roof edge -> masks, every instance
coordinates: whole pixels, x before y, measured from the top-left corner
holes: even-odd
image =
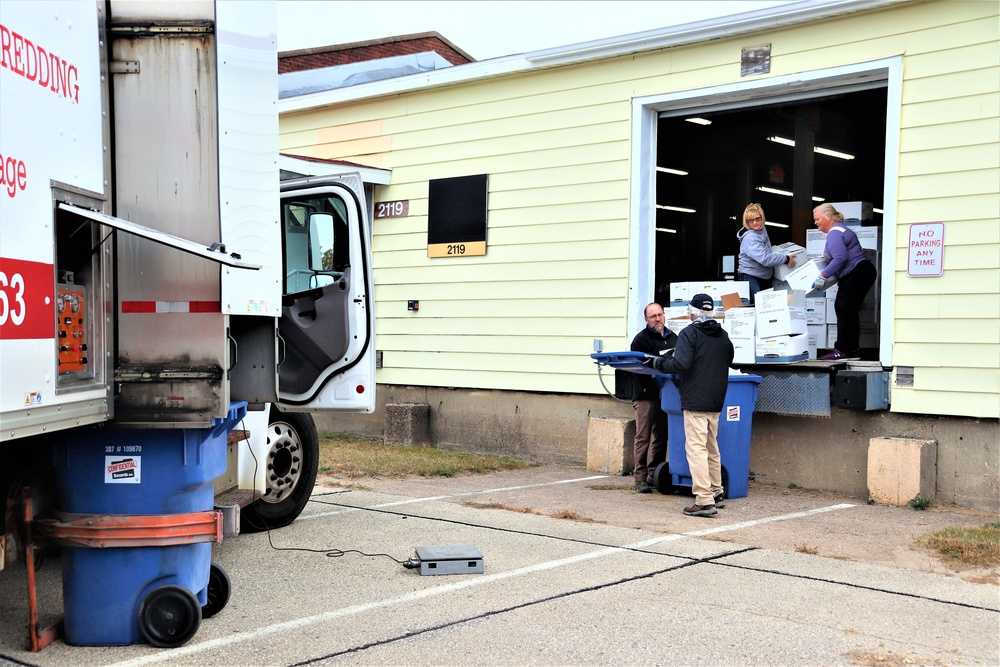
[[[479,61],[439,33],[435,31],[429,31],[356,42],[345,44],[331,45],[279,52],[278,58],[296,57],[314,55],[325,53],[348,50],[421,39],[436,38],[473,63]]]
[[[918,2],[923,0],[804,0],[785,5],[642,32],[471,63],[439,70],[289,98],[279,101],[279,114],[316,109],[345,102],[365,99],[525,72],[544,68],[582,63],[645,51],[656,50],[748,34],[897,5]]]

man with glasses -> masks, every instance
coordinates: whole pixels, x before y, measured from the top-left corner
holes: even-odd
[[[652,476],[657,466],[666,460],[667,448],[667,416],[661,409],[660,388],[652,376],[638,373],[632,376],[632,396],[636,427],[634,442],[634,468],[635,488],[638,493],[650,493],[653,488]],[[644,310],[645,326],[634,338],[630,350],[660,356],[675,346],[678,336],[666,328],[663,308],[655,302],[647,305]]]

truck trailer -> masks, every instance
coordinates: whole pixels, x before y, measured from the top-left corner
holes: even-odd
[[[94,568],[116,566],[109,553],[210,544],[241,531],[277,528],[295,520],[307,502],[317,474],[318,437],[309,412],[324,410],[372,412],[375,398],[374,320],[368,211],[358,175],[280,180],[278,162],[276,3],[259,1],[4,0],[0,5],[0,487],[4,500],[0,539],[0,571],[18,562],[29,569],[30,644],[35,651],[55,636],[37,628],[32,556],[40,544],[61,544],[77,565],[95,557]],[[157,584],[146,584],[141,573],[111,606],[127,608],[118,633],[90,628],[103,620],[93,608],[77,614],[68,591],[82,585],[63,576],[65,639],[70,643],[180,645],[229,597],[225,573],[208,564],[191,573],[157,572]],[[180,607],[180,620],[164,625],[155,612]]]

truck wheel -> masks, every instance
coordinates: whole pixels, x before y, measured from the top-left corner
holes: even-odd
[[[148,643],[159,648],[173,648],[183,645],[197,632],[201,619],[201,608],[196,597],[183,586],[169,585],[154,589],[142,602],[139,613],[139,624],[141,632]]]
[[[310,415],[302,413],[283,413],[272,406],[267,434],[268,451],[260,465],[265,466],[266,489],[263,496],[241,511],[241,532],[249,533],[287,526],[297,518],[308,501],[314,486],[318,467],[319,445],[317,430]]]
[[[210,618],[223,609],[227,604],[230,598],[231,592],[231,582],[227,573],[223,567],[213,562],[210,566],[210,570],[209,579],[207,587],[207,602],[202,608],[202,619]]]

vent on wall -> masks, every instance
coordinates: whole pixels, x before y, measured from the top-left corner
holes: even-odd
[[[914,367],[906,367],[900,366],[895,368],[895,386],[902,387],[912,387],[914,384]]]

